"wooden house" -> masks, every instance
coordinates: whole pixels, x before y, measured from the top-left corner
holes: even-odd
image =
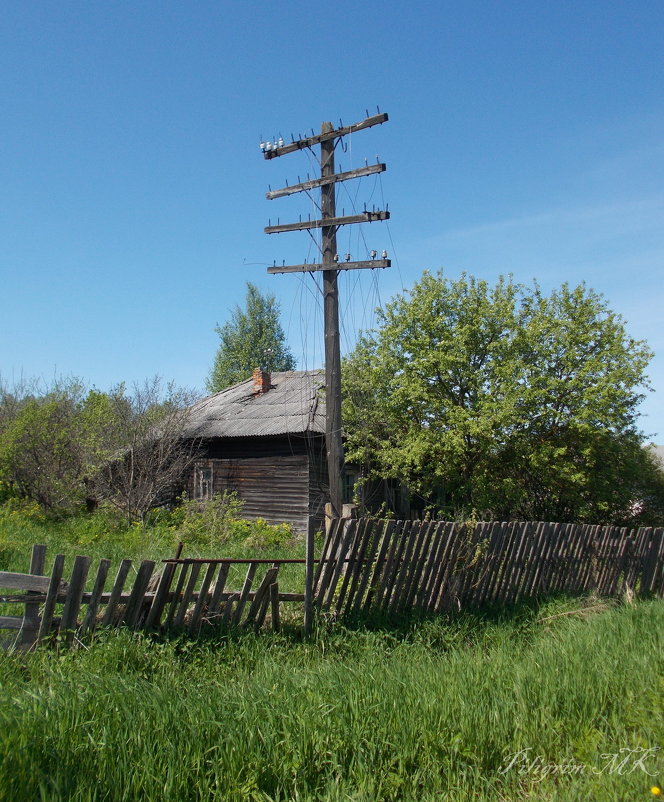
[[[324,370],[269,373],[256,369],[252,378],[203,399],[191,408],[184,436],[198,441],[199,455],[186,482],[190,498],[204,499],[226,490],[235,491],[244,503],[243,516],[250,519],[262,518],[272,523],[288,522],[299,532],[322,529],[328,493],[325,448],[325,415]]]

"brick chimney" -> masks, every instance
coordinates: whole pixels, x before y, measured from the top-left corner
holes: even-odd
[[[253,372],[253,389],[255,394],[263,394],[269,391],[271,384],[271,376],[270,372],[266,371],[259,367],[256,367]]]

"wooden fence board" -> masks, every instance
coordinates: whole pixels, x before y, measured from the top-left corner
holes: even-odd
[[[268,607],[271,603],[271,589],[275,583],[273,583],[267,587],[266,591],[262,596],[261,602],[259,608],[255,621],[253,623],[253,628],[257,633],[263,625],[267,612]]]
[[[396,572],[395,570],[393,586],[387,607],[385,608],[390,612],[395,612],[399,611],[402,594],[411,569],[411,565],[416,544],[420,521],[404,521],[401,535],[404,545],[401,551]]]
[[[637,584],[639,583],[641,567],[641,563],[647,535],[647,529],[644,527],[640,527],[635,535],[627,570],[627,574],[625,582],[626,588],[632,591],[637,590]]]
[[[145,594],[156,563],[149,560],[143,560],[139,568],[123,618],[124,623],[131,629],[135,629],[140,626],[144,609]]]
[[[110,560],[106,559],[102,559],[99,565],[93,589],[86,614],[80,631],[82,635],[89,631],[94,631],[96,624],[96,618],[100,601],[107,576],[110,566]]]
[[[382,529],[382,522],[377,519],[369,519],[362,538],[345,608],[349,611],[353,609],[361,609],[363,593],[369,578],[372,572],[375,549],[378,544]]]
[[[479,594],[477,600],[478,605],[482,605],[491,599],[494,587],[499,580],[503,568],[504,552],[508,537],[509,529],[507,522],[496,522],[495,526],[491,534],[489,558],[489,566]]]
[[[380,606],[379,592],[381,580],[386,566],[389,551],[392,547],[396,523],[394,520],[389,520],[383,529],[380,546],[373,571],[364,606],[366,611],[372,606]]]
[[[239,601],[241,594],[240,592],[231,593],[225,603],[222,618],[222,622],[225,627],[229,625],[232,619],[231,617],[233,609],[234,604]]]
[[[509,603],[514,601],[520,585],[524,580],[529,566],[528,558],[534,548],[535,532],[527,522],[519,521],[513,523],[514,529],[514,545],[505,577],[503,585],[500,590],[500,601]]]
[[[318,565],[314,585],[315,589],[314,606],[320,609],[323,605],[327,589],[332,579],[337,564],[340,557],[340,553],[346,531],[346,519],[334,519],[333,527],[330,531],[326,544],[329,542],[329,548],[326,549]]]
[[[34,644],[37,638],[37,632],[39,628],[39,604],[34,602],[26,603],[24,615],[25,623],[30,622],[30,627],[24,626],[22,641],[23,648],[27,648]],[[29,571],[31,575],[43,575],[45,566],[46,546],[42,544],[34,544],[32,548],[30,567]],[[28,591],[28,595],[33,595],[34,591]]]
[[[353,605],[353,609],[357,611],[361,610],[366,601],[366,594],[370,593],[369,583],[370,577],[374,574],[376,555],[380,544],[382,544],[385,528],[384,522],[379,520],[374,520],[369,548],[366,554],[366,566],[363,571],[355,599]]]
[[[318,596],[318,589],[324,573],[334,558],[342,537],[344,530],[345,519],[341,518],[337,518],[332,521],[331,527],[325,540],[323,550],[314,575],[314,588]]]
[[[393,570],[400,550],[403,546],[403,521],[398,520],[394,520],[391,532],[389,547],[385,561],[380,575],[373,605],[377,609],[382,609],[389,600],[389,590],[391,587]]]
[[[584,593],[591,591],[594,585],[598,545],[601,532],[601,527],[597,525],[588,525],[586,532],[586,538],[585,559],[581,574],[580,591]]]
[[[208,591],[217,568],[215,563],[209,564],[205,574],[191,618],[189,624],[189,631],[193,633],[200,624],[200,618],[204,607],[208,600]]]
[[[408,547],[410,528],[410,521],[401,520],[396,523],[397,541],[397,547],[392,562],[388,567],[390,571],[386,574],[381,609],[388,611],[392,606],[396,588],[400,576],[404,566],[404,554]]]
[[[51,632],[54,614],[58,593],[62,587],[62,577],[64,566],[65,556],[61,554],[57,554],[54,560],[49,581],[49,586],[44,604],[37,640],[38,643],[44,640]]]
[[[606,591],[609,596],[616,596],[620,591],[624,570],[625,554],[627,553],[629,545],[629,530],[626,526],[619,529],[619,540],[617,550],[614,557],[615,561],[615,568],[612,572],[611,578],[607,582]]]
[[[161,617],[168,600],[168,596],[176,569],[176,565],[172,563],[168,563],[164,565],[161,576],[158,583],[156,591],[146,618],[145,627],[146,631],[152,630],[160,626]]]
[[[353,529],[354,535],[343,573],[343,578],[338,597],[336,601],[336,608],[339,614],[342,614],[344,607],[344,603],[348,589],[355,571],[359,551],[368,525],[366,519],[360,519],[354,523]]]
[[[254,595],[254,599],[249,607],[245,623],[249,625],[254,623],[260,611],[263,604],[264,598],[269,593],[269,589],[277,577],[278,571],[278,567],[273,566],[267,570]]]
[[[237,627],[240,623],[242,613],[248,597],[257,568],[257,564],[252,561],[248,567],[244,583],[238,599],[237,606],[233,613],[232,626]]]
[[[218,614],[222,595],[229,570],[229,563],[221,564],[207,613],[207,620],[212,621]]]
[[[554,591],[560,556],[568,540],[570,532],[569,527],[562,526],[558,530],[553,522],[545,522],[542,528],[541,539],[542,545],[540,551],[533,556],[535,564],[530,586],[523,586],[521,596],[543,595]]]
[[[617,557],[619,553],[618,542],[618,537],[619,531],[617,527],[611,526],[605,527],[607,533],[600,558],[596,590],[599,595],[603,595],[605,587],[611,582],[614,572],[619,564]]]
[[[663,542],[664,529],[659,528],[652,530],[648,549],[643,562],[642,584],[641,595],[646,596],[651,594],[658,583],[658,565],[661,565]]]
[[[77,618],[81,603],[84,588],[91,560],[91,558],[84,556],[76,556],[67,592],[67,597],[65,603],[59,628],[59,632],[65,634],[65,638],[68,644],[73,640],[74,635],[74,631],[77,627]]]
[[[442,582],[442,574],[446,568],[445,557],[449,551],[450,547],[451,534],[454,529],[455,525],[448,522],[440,522],[437,527],[432,555],[429,568],[429,573],[423,592],[421,606],[423,610],[432,611],[434,607],[439,587],[438,586],[439,581]]]
[[[524,595],[528,595],[529,588],[537,582],[537,559],[546,547],[546,535],[545,522],[522,522],[521,527],[521,536],[524,540],[524,548],[518,552],[517,562],[512,573],[506,597],[506,602],[516,602]]]
[[[201,563],[192,563],[186,587],[179,604],[178,609],[174,619],[174,628],[181,628],[185,623],[186,615],[194,593],[195,587],[201,568]]]
[[[34,576],[30,574],[14,573],[0,571],[0,587],[4,588],[28,591],[32,592],[47,593],[50,582],[49,577],[45,576]]]
[[[483,565],[482,553],[487,546],[491,524],[486,522],[478,522],[475,526],[471,537],[466,544],[463,557],[464,563],[457,592],[460,606],[473,605],[476,589],[480,581]]]
[[[278,583],[274,582],[270,587],[270,599],[271,609],[272,627],[275,632],[279,632],[280,628],[279,590]]]
[[[438,560],[438,564],[432,577],[428,601],[425,608],[430,612],[434,612],[437,608],[440,600],[444,592],[445,581],[448,574],[451,573],[452,568],[450,556],[455,548],[458,535],[465,527],[447,521],[443,526]]]
[[[121,618],[117,614],[117,609],[119,598],[122,592],[132,561],[128,559],[124,559],[120,564],[107,606],[102,621],[102,626],[112,626]]]
[[[601,533],[596,560],[596,572],[593,590],[598,594],[602,585],[604,576],[607,568],[607,555],[611,549],[612,527],[606,526],[602,526]]]
[[[349,611],[350,607],[349,602],[352,601],[351,596],[356,587],[357,581],[357,574],[361,569],[364,552],[366,544],[367,533],[371,531],[371,519],[364,518],[358,520],[355,536],[348,560],[346,564],[343,578],[336,606],[339,614],[343,614],[345,606]]]
[[[583,526],[574,526],[571,536],[570,551],[569,559],[566,570],[566,577],[562,589],[569,593],[574,593],[579,584],[580,571],[583,553]]]
[[[441,612],[445,610],[460,609],[459,589],[462,581],[463,559],[468,541],[472,536],[465,524],[451,526],[449,547],[445,553],[442,573],[438,579],[438,589],[434,605],[433,612]]]
[[[175,590],[172,595],[166,616],[164,626],[167,630],[172,626],[178,607],[182,600],[182,596],[183,590],[187,576],[191,567],[189,563],[181,563]]]
[[[424,607],[426,603],[432,575],[435,569],[438,552],[442,538],[441,533],[441,523],[433,520],[426,546],[426,556],[419,585],[413,601],[414,606],[420,608]]]
[[[412,606],[413,600],[419,586],[426,556],[424,553],[430,532],[433,527],[431,521],[421,521],[411,560],[412,566],[405,580],[401,596],[398,603],[400,608],[404,610],[408,609]]]
[[[322,603],[320,608],[325,609],[330,608],[334,599],[334,594],[344,566],[344,561],[348,553],[354,538],[357,521],[354,518],[346,522],[347,526],[344,532],[341,544],[327,588],[321,592]]]

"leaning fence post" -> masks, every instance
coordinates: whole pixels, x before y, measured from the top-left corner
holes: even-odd
[[[75,559],[70,582],[67,592],[65,604],[59,628],[60,633],[65,633],[66,643],[71,643],[73,639],[85,584],[91,560],[88,556],[77,556]]]
[[[42,615],[37,640],[38,643],[42,642],[50,633],[58,594],[61,588],[61,581],[64,567],[65,555],[59,554],[55,557],[51,573],[50,581],[45,603],[42,611]]]
[[[39,624],[39,603],[26,603],[24,615],[24,628],[21,642],[23,646],[31,646],[37,639],[37,631]],[[32,575],[43,575],[44,573],[46,551],[47,549],[46,545],[39,545],[35,544],[32,548],[31,560],[29,573]],[[35,594],[31,591],[27,591],[28,596]]]

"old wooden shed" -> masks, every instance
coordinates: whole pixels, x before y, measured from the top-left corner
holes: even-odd
[[[199,443],[198,457],[187,481],[190,497],[204,499],[227,490],[235,491],[244,502],[243,517],[262,518],[273,523],[288,522],[299,532],[305,532],[311,527],[317,530],[323,528],[325,506],[328,496],[325,451],[325,413],[324,370],[268,373],[257,369],[251,378],[204,399],[192,406],[184,435]]]

